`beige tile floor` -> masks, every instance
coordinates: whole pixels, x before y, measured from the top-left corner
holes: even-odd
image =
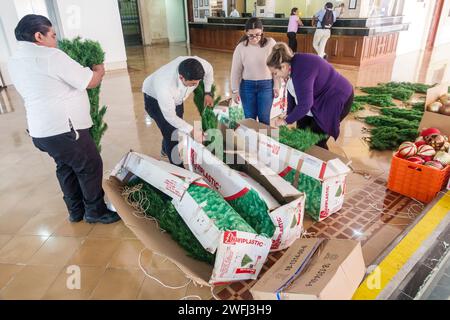
[[[72,224],[67,221],[67,215],[54,171],[54,163],[47,155],[36,150],[26,132],[25,112],[22,101],[12,86],[1,92],[0,101],[4,113],[0,116],[0,299],[179,299],[193,294],[205,299],[211,298],[210,288],[198,287],[191,283],[183,288],[175,290],[164,288],[141,271],[137,260],[144,246],[122,222],[111,225],[90,225],[83,223]],[[161,138],[159,131],[144,112],[141,85],[146,76],[161,65],[180,55],[199,55],[213,63],[218,91],[224,97],[229,97],[230,87],[229,73],[232,54],[196,49],[190,49],[183,45],[129,48],[129,71],[108,72],[103,83],[101,101],[109,107],[105,119],[110,126],[104,137],[102,154],[105,171],[111,169],[129,149],[159,157]],[[362,170],[375,176],[386,176],[389,169],[390,152],[371,152],[361,140],[362,123],[350,117],[342,125],[342,134],[338,141],[329,143],[331,150],[352,159],[356,170]],[[170,286],[181,286],[189,280],[172,264],[163,258],[148,251],[143,251],[141,261],[147,272]],[[68,267],[76,264],[81,270],[81,289],[69,290],[67,284],[70,274]],[[336,67],[357,86],[360,82],[363,68]],[[191,98],[186,104],[185,118],[191,122],[198,117]],[[358,188],[368,182],[361,175],[352,175],[349,182],[351,188]],[[373,84],[379,82],[374,71]],[[313,222],[307,220],[306,227]],[[366,85],[367,77],[363,77]],[[400,79],[407,81],[415,79]]]

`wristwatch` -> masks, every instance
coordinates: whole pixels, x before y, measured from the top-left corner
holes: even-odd
[[[205,96],[208,95],[212,97],[212,96],[211,92],[205,92]]]

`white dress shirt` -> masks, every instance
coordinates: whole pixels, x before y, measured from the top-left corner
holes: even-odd
[[[162,113],[167,122],[179,130],[189,134],[194,129],[191,125],[176,115],[176,106],[181,105],[195,89],[197,87],[185,87],[179,77],[178,68],[181,62],[187,59],[192,58],[197,59],[202,65],[205,71],[204,82],[205,88],[205,92],[210,92],[214,80],[213,69],[210,63],[203,59],[196,56],[180,56],[162,67],[146,78],[143,84],[142,92],[157,100]]]
[[[26,110],[29,133],[32,137],[41,138],[53,136],[69,132],[72,126],[75,130],[91,128],[92,124],[90,113],[90,105],[86,89],[94,73],[88,68],[83,67],[59,49],[40,46],[30,42],[20,41],[17,52],[13,55],[8,65],[12,81],[17,90],[24,100]]]

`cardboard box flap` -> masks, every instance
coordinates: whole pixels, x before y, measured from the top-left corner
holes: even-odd
[[[125,224],[127,225],[144,245],[150,250],[166,257],[175,264],[190,278],[202,285],[209,286],[209,280],[214,267],[208,264],[196,260],[186,255],[186,252],[173,240],[169,234],[161,232],[155,221],[138,217],[134,213],[134,208],[127,204],[125,200],[121,194],[123,185],[115,177],[111,177],[104,181],[104,188],[108,198],[117,210]]]
[[[316,238],[314,239],[301,239],[296,241],[291,247],[264,275],[252,288],[251,291],[256,300],[258,295],[264,292],[277,293],[284,285],[288,285],[293,280],[292,277],[296,275],[295,273],[308,261],[317,249],[321,242],[322,241]]]
[[[246,163],[240,166],[238,170],[245,172],[259,183],[281,204],[285,204],[295,200],[302,196],[302,193],[281,177],[274,171],[257,160],[257,157],[253,155],[245,154],[245,152],[237,152],[237,163]]]

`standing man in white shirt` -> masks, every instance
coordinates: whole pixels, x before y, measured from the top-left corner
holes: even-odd
[[[198,57],[181,56],[162,67],[146,78],[143,84],[143,89],[145,104],[145,109],[150,116],[157,124],[163,136],[161,155],[168,156],[169,160],[172,164],[182,166],[182,161],[180,158],[177,146],[178,144],[178,130],[194,137],[193,128],[190,124],[183,120],[184,108],[183,103],[196,88],[202,79],[204,81],[205,91],[204,101],[206,106],[213,107],[214,101],[210,91],[214,81],[213,69],[210,63],[203,59]]]
[[[57,167],[56,172],[69,214],[69,220],[74,223],[83,220],[89,223],[111,223],[121,220],[117,213],[108,210],[104,201],[104,192],[102,188],[103,162],[89,131],[92,125],[90,106],[86,89],[98,87],[105,73],[103,65],[92,66],[92,69],[83,67],[57,48],[56,35],[51,23],[46,17],[38,15],[27,15],[20,20],[15,30],[15,37],[19,41],[18,49],[9,62],[9,69],[13,83],[24,100],[26,110],[29,133],[35,146],[40,150],[49,154],[54,160]]]
[[[234,6],[231,6],[231,12],[229,16],[230,17],[240,17],[240,14]]]

